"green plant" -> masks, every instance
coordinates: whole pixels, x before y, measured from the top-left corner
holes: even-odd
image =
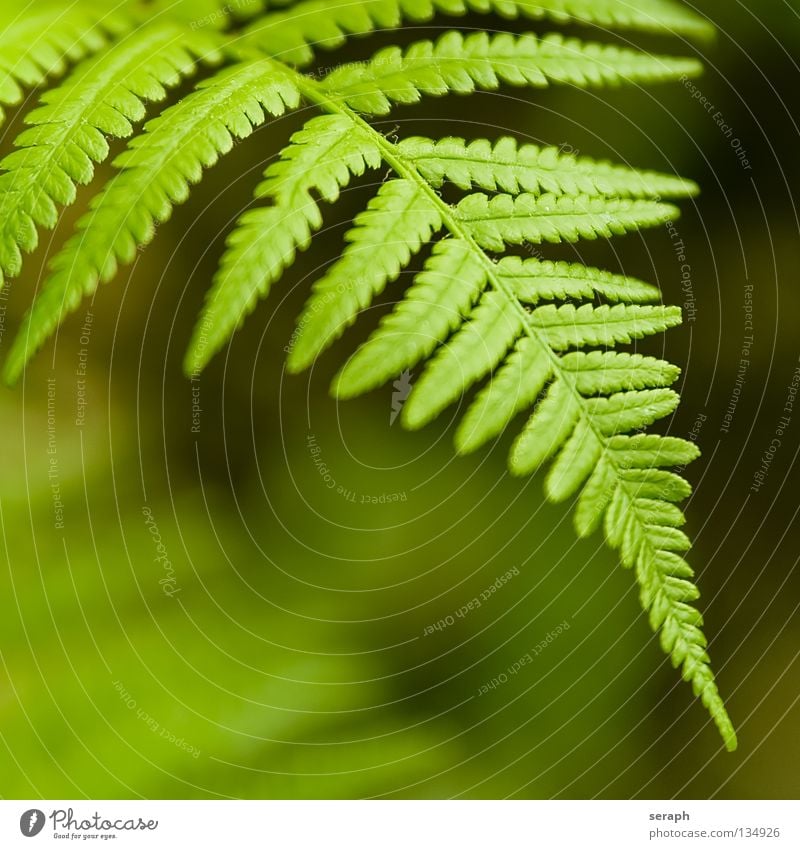
[[[535,408],[512,450],[511,470],[525,475],[554,460],[544,486],[549,500],[564,501],[577,495],[576,528],[585,537],[603,525],[608,542],[637,576],[643,606],[667,653],[711,713],[729,750],[736,748],[736,736],[714,681],[685,551],[690,548],[679,503],[691,494],[689,484],[669,468],[687,464],[699,454],[692,442],[640,432],[676,409],[678,367],[615,347],[680,324],[681,309],[660,305],[659,291],[646,283],[577,264],[503,255],[508,245],[602,238],[668,222],[679,212],[661,199],[691,196],[697,187],[689,181],[562,154],[511,140],[388,138],[366,120],[424,96],[565,83],[582,86],[671,80],[700,72],[699,62],[562,37],[448,32],[435,40],[382,50],[366,63],[343,65],[320,79],[306,72],[318,49],[337,47],[350,36],[468,11],[705,38],[711,32],[706,22],[669,0],[387,0],[279,3],[165,3],[122,3],[87,31],[85,6],[74,5],[28,48],[15,44],[0,98],[7,105],[21,99],[19,84],[38,84],[65,70],[61,50],[74,43],[68,58],[85,57],[63,84],[47,90],[12,152],[0,165],[0,267],[7,278],[20,272],[23,253],[36,248],[38,227],[53,228],[59,211],[108,155],[106,136],[134,137],[114,163],[118,172],[95,196],[75,233],[51,261],[49,278],[24,321],[4,367],[7,381],[16,380],[31,355],[70,311],[134,257],[209,166],[268,118],[309,103],[320,110],[292,139],[256,190],[257,207],[242,216],[233,231],[185,361],[188,374],[200,372],[323,223],[318,199],[333,203],[350,180],[384,163],[393,173],[354,222],[344,254],[315,285],[291,347],[289,368],[303,370],[432,241],[430,255],[401,302],[342,369],[332,387],[340,398],[365,392],[424,360],[428,365],[402,414],[407,427],[421,427],[488,374],[492,378],[470,407],[455,436],[458,452],[473,451],[506,428],[518,413]],[[225,65],[136,132],[148,103],[202,64]],[[445,201],[439,191],[446,182],[465,193],[456,205]]]

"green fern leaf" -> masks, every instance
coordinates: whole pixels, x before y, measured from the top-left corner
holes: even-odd
[[[265,112],[276,116],[299,104],[299,92],[288,75],[268,60],[258,60],[225,70],[201,84],[196,92],[146,125],[146,132],[132,140],[132,146],[114,162],[122,170],[93,202],[91,211],[79,222],[79,230],[51,263],[51,277],[29,312],[6,360],[5,380],[14,381],[28,359],[69,311],[76,309],[82,299],[116,274],[119,263],[132,263],[139,245],[147,244],[153,237],[156,223],[169,219],[173,205],[186,201],[190,184],[201,180],[203,169],[214,165],[220,154],[232,149],[234,138],[244,138],[265,120]]]
[[[487,280],[481,269],[475,267],[468,244],[462,239],[445,239],[435,244],[431,256],[397,308],[383,320],[380,327],[347,363],[336,378],[335,391],[340,398],[352,397],[379,386],[432,353],[442,339],[461,324],[485,286]]]
[[[3,106],[15,106],[24,100],[24,89],[42,85],[47,78],[64,74],[69,64],[98,51],[133,28],[136,20],[122,12],[107,8],[98,21],[97,5],[81,2],[71,4],[67,7],[58,2],[37,2],[33,11],[29,3],[5,0],[0,15],[0,125],[6,120]]]
[[[437,14],[461,16],[470,12],[499,14],[510,19],[521,17],[536,20],[596,25],[604,29],[628,29],[685,35],[705,39],[714,35],[713,27],[705,20],[670,0],[645,0],[634,5],[626,0],[305,0],[294,5],[288,10],[268,15],[251,24],[237,41],[235,48],[240,54],[260,50],[300,68],[311,63],[316,49],[334,49],[342,46],[348,37],[364,35],[375,31],[397,29],[404,21],[427,22]]]
[[[420,137],[413,137],[400,141],[399,148],[404,157],[413,161],[417,169],[433,187],[440,188],[447,180],[465,191],[475,187],[491,192],[565,195],[610,196],[640,198],[666,198],[692,196],[698,192],[696,184],[677,177],[623,167],[563,153],[557,148],[543,148],[530,144],[519,145],[513,137],[500,138],[494,145],[484,138],[468,142],[460,138],[444,138],[437,141]]]
[[[552,262],[531,258],[525,259],[511,256],[499,260],[497,272],[508,284],[521,302],[535,305],[544,300],[586,300],[598,295],[611,302],[646,303],[660,300],[660,291],[650,284],[631,278],[575,263]]]
[[[254,306],[258,298],[267,296],[270,286],[294,260],[297,251],[309,247],[312,233],[322,225],[322,214],[311,193],[313,189],[327,202],[334,203],[352,175],[359,176],[368,168],[377,168],[381,160],[379,150],[372,136],[354,127],[345,117],[328,115],[315,118],[293,136],[291,144],[282,151],[280,159],[265,172],[265,180],[255,189],[256,200],[270,200],[273,205],[248,211],[239,220],[228,241],[228,246],[187,354],[184,370],[193,375],[203,368]]]
[[[368,208],[355,219],[354,227],[347,235],[348,245],[342,257],[314,287],[313,292],[299,320],[296,334],[287,362],[290,371],[297,371],[306,367],[321,350],[331,344],[383,290],[388,282],[395,280],[411,259],[442,225],[440,214],[436,207],[418,186],[408,180],[396,179],[383,184]]]
[[[57,205],[70,205],[75,199],[76,183],[87,184],[94,176],[94,163],[104,161],[109,151],[105,136],[126,137],[133,132],[132,123],[145,117],[144,100],[159,100],[165,97],[165,86],[174,86],[195,69],[197,59],[212,61],[219,58],[215,40],[197,31],[182,39],[184,29],[169,21],[163,21],[140,29],[84,63],[61,85],[43,96],[44,105],[28,114],[25,121],[32,126],[15,139],[16,150],[0,163],[0,270],[7,276],[17,276],[22,266],[22,251],[33,251],[38,243],[37,227],[54,228],[58,214]]]
[[[570,436],[581,417],[582,410],[579,398],[570,389],[570,384],[560,377],[552,383],[543,399],[537,405],[535,412],[515,442],[510,458],[510,469],[515,475],[523,476],[535,472],[547,461],[553,458]]]
[[[618,437],[609,441],[609,448],[614,456],[615,464],[623,469],[649,470],[655,468],[664,468],[688,465],[699,457],[699,449],[692,443],[679,439],[642,434],[631,437]]]
[[[609,237],[645,227],[654,227],[672,220],[679,214],[675,207],[651,201],[633,200],[610,198],[538,196],[527,194],[513,196],[502,194],[491,197],[478,193],[466,196],[458,205],[456,215],[482,248],[501,253],[506,245],[520,245],[524,243],[561,242],[575,242],[584,238]]]
[[[523,337],[518,341],[502,366],[478,396],[465,415],[456,433],[455,442],[457,451],[462,454],[471,453],[501,433],[517,414],[533,405],[552,376],[553,370],[551,361],[542,349],[534,344],[529,337]]]
[[[608,398],[594,398],[587,402],[588,414],[597,430],[605,436],[612,436],[648,426],[674,412],[679,402],[679,396],[671,390],[659,389],[655,390],[620,392]]]
[[[393,103],[416,103],[422,95],[441,96],[451,93],[469,94],[476,90],[495,91],[502,85],[545,87],[553,83],[568,83],[579,86],[618,84],[622,82],[657,82],[697,75],[701,70],[699,63],[691,59],[654,56],[614,46],[586,43],[556,34],[545,36],[477,33],[465,36],[455,30],[442,36],[435,42],[425,41],[416,43],[404,51],[395,46],[379,51],[370,62],[346,65],[330,73],[323,82],[323,89],[334,98],[342,100],[355,110],[366,114],[385,115],[391,111]]]
[[[679,211],[660,199],[691,196],[695,184],[652,172],[639,172],[512,141],[388,139],[359,114],[381,114],[420,97],[520,85],[652,82],[697,73],[695,60],[648,56],[633,50],[549,36],[448,33],[435,41],[388,48],[364,64],[345,66],[318,79],[289,65],[310,63],[315,49],[335,47],[351,36],[443,14],[481,13],[697,36],[711,32],[703,19],[668,0],[338,0],[303,0],[284,10],[262,13],[269,4],[251,0],[235,10],[216,0],[197,5],[226,59],[246,57],[149,122],[114,164],[119,171],[94,200],[73,237],[50,264],[51,275],[26,318],[5,365],[6,379],[17,378],[29,356],[78,302],[130,260],[213,163],[267,118],[306,102],[323,112],[297,133],[256,190],[257,207],[239,218],[187,356],[186,369],[195,374],[217,351],[322,224],[320,200],[334,202],[351,179],[382,162],[393,172],[349,231],[345,253],[315,285],[290,348],[289,368],[299,370],[342,333],[442,230],[421,272],[333,382],[342,398],[369,390],[408,368],[426,364],[402,413],[405,425],[419,428],[484,380],[455,434],[458,452],[473,451],[528,414],[514,443],[508,465],[514,474],[531,474],[550,464],[543,486],[550,501],[575,500],[575,528],[583,537],[600,529],[637,579],[643,607],[666,652],[705,705],[730,750],[737,740],[711,671],[691,567],[683,556],[690,546],[680,504],[691,488],[676,471],[699,456],[694,443],[642,431],[673,414],[679,369],[661,360],[616,348],[680,324],[680,308],[660,305],[658,290],[639,280],[577,264],[503,255],[509,245],[605,238],[673,221]],[[101,31],[71,53],[63,47],[67,23],[43,51],[25,45],[0,92],[0,102],[18,102],[22,84],[38,84],[70,61],[97,52],[64,86],[47,95],[18,151],[6,160],[1,185],[0,262],[9,273],[19,269],[19,251],[35,246],[37,226],[53,226],[57,204],[67,204],[107,150],[103,135],[126,135],[141,116],[143,100],[160,97],[187,54],[167,53],[169,69],[140,77],[129,52],[149,37],[139,32],[127,44]],[[200,27],[187,1],[156,0],[157,21],[178,26],[180,48],[197,57],[188,32]],[[445,181],[467,194],[452,206],[439,193]],[[239,12],[253,20],[241,30],[233,23]]]
[[[626,344],[649,335],[657,334],[680,324],[682,320],[681,310],[677,307],[649,306],[620,304],[612,307],[607,305],[598,307],[588,304],[578,307],[568,304],[563,306],[546,305],[534,310],[530,318],[531,325],[539,331],[553,350],[566,350],[571,347],[608,346],[621,342]]]
[[[648,387],[669,387],[680,377],[680,369],[666,361],[640,355],[610,351],[593,351],[589,353],[577,352],[568,353],[561,358],[561,368],[572,375],[577,389],[583,396],[606,395],[631,390],[644,389]]]
[[[471,314],[470,318],[448,343],[441,347],[417,384],[403,411],[404,423],[410,428],[418,428],[429,422],[447,406],[456,400],[477,381],[493,370],[502,361],[523,330],[521,317],[513,304],[499,292],[488,292]]]

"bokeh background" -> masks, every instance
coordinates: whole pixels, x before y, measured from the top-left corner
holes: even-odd
[[[637,45],[664,52],[701,53],[708,71],[696,84],[740,142],[737,148],[686,85],[580,92],[566,87],[431,101],[398,111],[386,130],[471,136],[503,134],[692,177],[704,187],[677,224],[691,270],[687,280],[666,229],[549,255],[580,257],[660,283],[666,302],[686,306],[687,324],[649,347],[683,365],[682,407],[668,425],[673,435],[695,434],[705,455],[686,472],[696,489],[687,508],[711,654],[741,740],[737,754],[727,754],[700,705],[665,659],[640,610],[634,582],[597,538],[575,541],[569,507],[544,504],[540,477],[515,481],[503,469],[512,434],[473,458],[455,460],[451,446],[453,410],[423,432],[409,434],[392,421],[393,387],[338,405],[326,392],[337,366],[398,296],[408,275],[306,376],[285,374],[284,350],[312,281],[340,250],[344,229],[370,196],[369,180],[357,182],[327,216],[325,230],[199,382],[181,376],[181,357],[232,220],[246,206],[261,171],[308,112],[270,123],[212,171],[134,265],[70,320],[16,388],[0,390],[0,551],[0,795],[7,798],[246,797],[786,798],[800,793],[798,510],[800,506],[800,406],[796,407],[759,489],[753,483],[776,433],[800,355],[797,215],[800,16],[786,0],[697,0],[697,8],[718,23],[719,38],[708,46],[630,35]],[[64,240],[81,209],[76,206],[2,299],[1,354],[39,281],[45,252]],[[361,58],[392,38],[380,35],[323,58],[320,65]],[[486,687],[554,632],[548,647],[502,686]],[[753,345],[741,364],[749,303],[753,303]],[[479,608],[460,618],[455,611],[496,584]],[[5,151],[20,127],[14,119],[2,129]],[[77,372],[85,365],[85,408],[79,407]],[[436,30],[431,26],[399,37],[406,42]]]

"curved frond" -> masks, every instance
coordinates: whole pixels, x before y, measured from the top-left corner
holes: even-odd
[[[534,411],[514,443],[509,463],[514,474],[531,474],[551,462],[544,491],[551,502],[577,498],[575,524],[581,536],[604,526],[609,545],[619,550],[623,565],[635,569],[643,604],[665,650],[707,708],[729,749],[736,748],[736,736],[714,681],[697,610],[690,604],[699,596],[682,553],[689,547],[682,512],[674,505],[689,494],[689,486],[668,467],[687,464],[698,455],[693,443],[641,432],[674,412],[680,398],[670,388],[679,371],[667,362],[612,349],[675,326],[681,322],[681,309],[649,304],[655,292],[641,283],[589,269],[576,273],[575,266],[508,257],[495,262],[484,252],[502,250],[504,244],[540,238],[545,231],[555,241],[608,234],[620,228],[607,209],[606,227],[574,222],[574,214],[600,215],[603,203],[636,227],[674,217],[675,210],[649,202],[579,199],[520,196],[527,207],[524,232],[516,230],[517,199],[502,195],[495,199],[472,195],[453,209],[442,202],[442,221],[454,237],[439,244],[425,269],[400,303],[339,373],[332,387],[342,398],[357,394],[430,358],[402,411],[405,426],[421,428],[485,377],[490,381],[472,403],[457,432],[456,448],[466,454],[502,432],[526,408]],[[535,226],[537,202],[544,200],[546,213],[562,212],[570,223],[543,230]],[[604,289],[616,305],[579,303]],[[470,226],[475,219],[481,228],[488,218],[493,222],[490,234]],[[465,202],[480,212],[464,215]],[[578,303],[539,303],[567,298]],[[459,237],[465,224],[472,240]]]
[[[658,289],[631,277],[582,265],[507,255],[506,247],[605,238],[671,222],[679,211],[661,199],[692,196],[697,188],[691,181],[571,156],[511,139],[390,139],[364,119],[425,96],[561,83],[579,86],[671,80],[700,71],[695,59],[655,56],[613,45],[549,36],[449,32],[436,40],[386,48],[365,63],[346,65],[319,78],[291,67],[310,63],[317,49],[339,46],[346,38],[443,14],[496,13],[500,16],[695,36],[711,33],[705,20],[671,0],[306,0],[287,6],[284,0],[122,2],[127,14],[107,13],[105,0],[54,11],[49,3],[22,17],[16,0],[0,13],[0,104],[20,102],[23,86],[37,86],[75,60],[84,60],[65,84],[45,94],[0,174],[0,271],[17,273],[23,252],[36,246],[38,227],[48,227],[108,153],[107,137],[126,137],[143,114],[145,100],[157,100],[219,43],[225,61],[238,60],[148,123],[114,164],[117,170],[50,265],[50,275],[27,317],[5,364],[5,379],[16,379],[30,355],[78,303],[132,259],[218,157],[268,119],[306,102],[324,114],[309,121],[269,167],[255,193],[256,205],[236,222],[187,356],[185,367],[194,376],[224,343],[322,225],[321,201],[334,203],[352,179],[383,163],[392,172],[346,234],[347,248],[314,286],[290,346],[289,370],[305,368],[435,239],[422,270],[334,380],[334,393],[347,398],[369,390],[413,367],[423,369],[402,412],[405,426],[419,428],[456,403],[466,406],[455,437],[457,452],[467,454],[516,425],[508,467],[516,475],[544,472],[544,495],[553,502],[574,501],[576,531],[584,537],[600,529],[639,583],[641,602],[666,652],[707,708],[729,750],[737,740],[712,672],[687,553],[690,545],[680,504],[692,491],[678,471],[699,455],[693,443],[647,430],[668,420],[678,405],[676,366],[622,347],[680,324],[681,309],[661,304]],[[446,182],[461,198],[450,204],[440,191]]]
[[[678,369],[663,361],[603,349],[680,323],[680,311],[674,308],[622,304],[615,307],[545,305],[526,312],[491,266],[471,247],[472,260],[488,282],[488,290],[459,330],[435,353],[403,409],[403,420],[408,427],[423,426],[483,377],[497,372],[472,404],[459,429],[455,443],[460,452],[471,451],[502,431],[518,413],[535,406],[535,411],[514,444],[509,465],[514,474],[530,474],[552,460],[544,491],[552,502],[579,496],[575,527],[585,536],[604,522],[608,542],[619,550],[623,564],[636,571],[643,605],[665,649],[707,707],[729,749],[736,748],[736,736],[714,682],[696,609],[690,603],[699,597],[683,554],[690,543],[680,528],[685,519],[674,503],[688,496],[689,486],[676,475],[659,469],[690,463],[699,453],[691,442],[639,432],[675,411],[679,396],[667,387],[678,377]],[[394,324],[397,350],[414,351],[416,328]],[[393,324],[388,318],[361,350],[373,347]],[[348,365],[335,385],[358,386],[358,375],[347,375]],[[362,371],[376,361],[359,353],[352,361]],[[394,367],[409,368],[416,360],[396,358]],[[452,299],[451,312],[463,310],[462,302]],[[570,350],[583,347],[601,348],[585,353]]]
[[[94,175],[94,163],[102,162],[108,155],[109,149],[106,137],[126,138],[133,132],[133,123],[142,120],[145,114],[144,100],[162,100],[166,94],[165,87],[176,85],[195,69],[198,60],[212,61],[219,57],[214,39],[200,31],[187,34],[183,28],[168,20],[141,28],[78,67],[62,85],[46,93],[42,99],[43,105],[25,116],[29,127],[15,141],[16,150],[0,162],[0,269],[7,276],[17,276],[22,266],[22,251],[34,251],[38,242],[37,227],[52,228],[56,224],[59,206],[70,205],[75,199],[76,185],[89,183]]]
[[[94,292],[98,284],[114,277],[120,263],[132,263],[138,246],[149,243],[154,234],[156,223],[169,219],[173,205],[185,201],[191,184],[201,180],[203,169],[213,166],[221,154],[230,150],[236,138],[244,138],[267,119],[265,113],[277,116],[299,104],[300,95],[290,76],[267,60],[256,60],[224,71],[200,84],[197,91],[150,122],[143,134],[134,138],[129,147],[114,163],[122,170],[93,201],[91,210],[79,223],[78,231],[51,263],[51,276],[26,317],[6,361],[5,378],[14,381],[27,360],[69,311],[76,309],[82,298]]]
[[[518,86],[546,87],[554,83],[566,83],[582,87],[640,82],[645,83],[661,82],[699,74],[703,67],[694,59],[657,56],[611,45],[588,43],[554,34],[545,36],[477,33],[466,35],[452,30],[434,41],[419,41],[403,51],[398,47],[388,47],[378,52],[370,62],[345,65],[331,72],[322,83],[325,92],[363,114],[386,115],[391,111],[393,103],[406,104],[417,102],[424,95],[470,94],[476,90],[495,91],[503,84]]]

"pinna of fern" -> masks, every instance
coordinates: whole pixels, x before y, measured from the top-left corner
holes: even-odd
[[[679,325],[681,309],[661,305],[659,290],[642,281],[583,265],[512,256],[509,246],[603,238],[664,224],[679,213],[667,200],[692,196],[697,186],[671,175],[626,168],[504,138],[388,139],[368,121],[423,97],[553,85],[595,86],[670,81],[701,70],[695,59],[651,55],[612,44],[585,43],[562,35],[446,32],[435,40],[384,49],[369,62],[342,66],[320,79],[301,71],[317,51],[381,28],[469,11],[696,36],[708,35],[706,22],[670,0],[371,0],[248,4],[245,25],[226,20],[204,31],[166,5],[108,44],[99,43],[65,81],[44,94],[14,152],[0,164],[0,269],[6,278],[18,274],[25,254],[36,246],[38,228],[49,228],[108,151],[106,137],[133,136],[114,164],[116,173],[99,191],[62,250],[51,260],[49,277],[28,314],[5,363],[5,379],[15,381],[32,354],[70,311],[132,259],[210,166],[255,128],[305,102],[318,110],[268,168],[255,192],[256,205],[237,220],[186,357],[186,372],[198,374],[322,227],[322,202],[335,203],[344,187],[370,169],[388,166],[392,173],[353,222],[343,254],[314,285],[292,343],[288,369],[304,370],[373,303],[427,245],[423,269],[366,342],[349,358],[334,380],[333,392],[342,399],[368,391],[411,368],[425,366],[402,414],[407,427],[420,428],[481,383],[455,434],[458,453],[473,452],[528,414],[510,454],[511,472],[527,475],[549,465],[544,492],[551,501],[575,500],[575,526],[582,537],[602,528],[608,542],[636,576],[644,609],[666,652],[710,713],[728,749],[736,748],[736,736],[716,685],[703,634],[680,503],[692,490],[673,470],[698,456],[693,443],[644,431],[676,410],[678,367],[619,347]],[[208,62],[226,64],[136,132],[146,102],[162,99],[165,88]],[[439,191],[446,182],[463,193],[457,203],[446,202]]]

